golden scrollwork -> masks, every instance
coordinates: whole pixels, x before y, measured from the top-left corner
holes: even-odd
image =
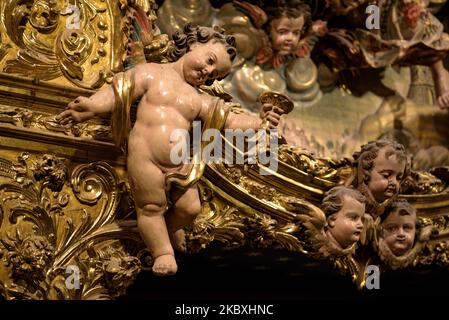
[[[78,87],[92,89],[101,87],[105,82],[110,82],[114,73],[123,70],[123,62],[126,57],[126,49],[130,36],[132,20],[132,7],[139,4],[146,12],[150,21],[156,18],[153,9],[154,1],[121,1],[81,0],[74,3],[68,0],[61,1],[49,0],[5,0],[0,5],[0,12],[1,22],[0,35],[5,34],[7,38],[0,42],[0,70],[9,73],[31,77],[43,80],[51,80],[64,84],[70,84]]]
[[[300,147],[285,145],[281,145],[279,149],[279,159],[285,163],[304,171],[313,176],[326,179],[337,182],[341,182],[351,174],[351,160],[347,158],[344,158],[340,160],[336,160],[328,158],[320,158],[316,157],[309,151]]]
[[[154,20],[154,1],[134,0],[78,0],[79,22],[70,1],[38,0],[4,0],[0,5],[0,134],[0,294],[7,299],[110,299],[123,295],[138,273],[151,267],[152,261],[138,234],[132,197],[130,193],[123,160],[111,140],[110,120],[98,119],[69,128],[59,125],[54,118],[69,101],[80,95],[87,96],[96,88],[111,80],[111,75],[123,69],[126,46],[129,40],[133,6],[138,5],[146,12],[149,22]],[[439,167],[428,172],[414,171],[399,197],[408,200],[417,210],[423,239],[410,255],[401,260],[388,255],[379,244],[379,221],[366,220],[366,232],[358,245],[342,250],[334,247],[324,240],[323,229],[327,221],[319,206],[325,192],[334,186],[345,184],[353,172],[352,160],[348,158],[334,159],[319,157],[304,149],[281,144],[278,151],[278,170],[269,175],[262,175],[260,170],[269,170],[262,163],[230,165],[223,163],[208,164],[199,183],[202,205],[202,213],[187,234],[188,249],[195,253],[216,241],[227,247],[247,245],[258,247],[276,246],[329,262],[342,272],[350,275],[360,289],[364,286],[367,265],[378,264],[383,270],[430,264],[449,265],[449,176],[447,167]],[[144,50],[147,61],[167,61],[165,56],[169,43],[166,35],[153,34],[152,42]],[[210,87],[203,90],[229,101],[230,97],[221,87]],[[67,286],[67,272],[79,272],[79,286]],[[338,5],[351,6],[349,1],[332,1]],[[235,152],[244,153],[233,146]],[[230,143],[222,136],[224,144]]]
[[[136,230],[135,220],[116,220],[119,210],[131,210],[130,206],[123,206],[121,202],[127,192],[126,186],[120,181],[113,168],[103,162],[84,165],[75,165],[70,175],[67,160],[51,155],[32,155],[28,153],[21,153],[16,161],[2,159],[0,168],[0,196],[2,200],[2,221],[1,239],[2,263],[0,269],[2,288],[5,297],[9,299],[85,299],[111,298],[123,294],[142,267],[138,256],[143,247]],[[74,270],[79,273],[79,285],[73,291],[66,284],[67,270]],[[122,212],[124,217],[128,213]]]
[[[109,125],[106,123],[92,122],[79,124],[70,128],[60,125],[55,119],[54,115],[44,112],[40,112],[18,107],[4,106],[0,106],[0,123],[10,124],[22,128],[27,128],[36,129],[49,132],[62,133],[68,136],[89,138],[93,138],[101,140],[112,140],[111,131]]]

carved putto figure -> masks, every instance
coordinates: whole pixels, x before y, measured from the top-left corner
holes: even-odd
[[[104,88],[89,98],[79,97],[68,105],[67,110],[58,116],[60,123],[68,125],[88,120],[97,115],[112,112],[112,127],[114,139],[124,151],[128,151],[127,168],[137,213],[139,231],[154,259],[153,272],[157,275],[170,275],[176,273],[177,267],[173,248],[185,251],[185,237],[183,228],[191,224],[202,209],[196,184],[202,173],[196,164],[174,164],[170,156],[172,147],[180,142],[170,140],[173,130],[190,130],[194,119],[200,119],[211,127],[221,128],[258,129],[266,120],[272,128],[277,127],[281,110],[270,104],[265,104],[259,117],[231,112],[221,99],[197,92],[197,87],[226,76],[230,71],[233,59],[236,53],[233,36],[226,36],[221,28],[195,27],[187,24],[183,30],[174,35],[175,48],[170,54],[175,62],[166,64],[146,63],[114,76],[114,85]],[[139,100],[136,122],[131,130],[129,110],[132,102]],[[181,188],[169,188],[177,184]]]
[[[325,233],[330,243],[334,246],[340,249],[345,250],[354,246],[359,241],[363,231],[364,226],[363,222],[365,211],[365,198],[358,190],[342,186],[338,186],[331,189],[326,193],[321,205],[322,209],[326,216]]]
[[[378,235],[378,249],[380,258],[392,268],[405,267],[411,264],[423,247],[428,241],[432,233],[433,226],[421,226],[418,221],[416,209],[411,206],[405,199],[400,199],[392,202],[380,220]]]
[[[405,200],[401,201],[398,200],[392,203],[391,205],[381,218],[382,222],[381,227],[382,232],[380,241],[385,243],[385,244],[395,256],[403,256],[412,248],[415,240],[417,215],[416,217],[416,210],[408,204]]]
[[[274,91],[285,94],[292,98],[296,107],[305,107],[314,105],[321,97],[321,93],[317,80],[317,69],[309,56],[311,50],[318,37],[325,33],[326,27],[323,21],[312,25],[310,7],[301,1],[293,0],[288,1],[278,1],[276,5],[259,7],[247,2],[235,1],[222,7],[217,15],[217,22],[231,33],[235,35],[237,40],[238,60],[234,63],[232,75],[223,81],[223,85],[226,91],[232,94],[236,101],[240,103],[249,110],[258,111],[257,98],[264,91]]]
[[[349,183],[360,191],[366,198],[367,211],[374,219],[383,214],[385,207],[395,199],[399,192],[401,184],[410,172],[410,162],[403,145],[393,141],[387,140],[378,140],[367,143],[361,147],[361,151],[354,154],[353,171],[353,175]]]

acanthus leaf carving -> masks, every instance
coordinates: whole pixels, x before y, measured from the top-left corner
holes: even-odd
[[[67,161],[50,154],[35,156],[28,153],[21,153],[16,162],[0,159],[0,196],[2,203],[0,214],[1,237],[0,250],[4,263],[4,268],[0,270],[0,292],[6,299],[111,299],[123,294],[146,263],[140,261],[143,245],[138,234],[135,220],[123,220],[115,222],[122,194],[129,192],[111,167],[103,162],[76,166],[69,177],[67,165]],[[69,290],[65,284],[66,271],[69,266],[79,268],[81,285],[77,290]],[[77,200],[84,199],[84,205]]]

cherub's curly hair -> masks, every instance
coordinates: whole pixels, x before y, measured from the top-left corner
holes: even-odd
[[[300,0],[277,0],[275,6],[274,4],[262,6],[268,17],[268,22],[265,26],[265,31],[269,34],[272,21],[283,17],[292,18],[298,18],[302,16],[304,17],[304,26],[302,32],[308,29],[312,21],[311,18],[311,11],[310,6],[306,4]]]
[[[341,210],[343,206],[343,200],[344,196],[352,198],[361,203],[365,203],[366,199],[358,190],[349,187],[341,186],[336,186],[326,192],[323,200],[321,204],[321,208],[325,214],[327,218]]]
[[[173,39],[175,46],[168,54],[171,60],[175,61],[182,57],[185,54],[190,51],[190,47],[195,43],[208,43],[211,39],[224,44],[232,62],[236,55],[235,39],[234,36],[224,34],[224,29],[217,26],[212,27],[194,26],[189,23],[184,26],[183,30],[177,30],[173,36]]]
[[[358,181],[357,173],[354,176],[352,182],[352,187],[358,188],[360,183],[368,184],[370,180],[370,173],[374,165],[374,161],[377,157],[379,152],[382,148],[389,147],[392,149],[386,153],[386,157],[388,158],[394,154],[400,161],[404,161],[406,165],[405,166],[404,174],[402,180],[403,182],[410,174],[410,159],[407,154],[403,145],[394,141],[383,139],[381,140],[371,141],[361,147],[361,151],[353,154],[354,161],[353,162],[353,167],[356,169],[362,169],[363,171],[362,181]]]

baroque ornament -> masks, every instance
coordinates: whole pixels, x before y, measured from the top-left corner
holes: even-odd
[[[154,1],[122,1],[80,0],[74,4],[68,0],[61,1],[49,0],[5,0],[0,5],[0,14],[3,32],[0,28],[0,69],[4,72],[27,76],[42,80],[55,80],[67,84],[67,79],[72,86],[90,89],[101,87],[105,82],[110,82],[114,73],[122,70],[131,31],[132,19],[136,5],[140,5],[151,20],[155,18],[152,13]]]
[[[75,166],[69,178],[67,166],[63,160],[52,155],[45,155],[34,157],[26,153],[21,153],[16,163],[2,159],[0,171],[0,195],[3,204],[0,217],[3,223],[1,236],[2,262],[1,273],[4,296],[9,299],[85,299],[110,298],[124,294],[126,288],[135,278],[141,267],[137,252],[143,248],[140,239],[135,229],[135,220],[114,221],[118,212],[124,206],[120,201],[125,190],[111,167],[105,163],[95,163]],[[73,290],[66,286],[67,270],[76,270],[79,274],[79,285]],[[117,241],[121,238],[127,239],[122,242]]]
[[[153,262],[138,233],[132,197],[124,170],[124,161],[111,152],[102,152],[112,150],[110,123],[104,119],[97,119],[68,128],[59,124],[54,118],[69,101],[79,95],[89,96],[93,92],[79,88],[98,88],[111,79],[112,74],[122,70],[127,55],[132,17],[143,17],[134,5],[139,5],[151,23],[154,18],[153,1],[109,1],[79,0],[80,20],[74,18],[77,9],[69,8],[69,1],[36,0],[7,0],[0,3],[0,70],[17,75],[1,74],[2,82],[10,91],[0,88],[0,144],[4,147],[0,151],[0,294],[7,299],[110,299],[123,295],[140,270],[150,270]],[[324,194],[334,187],[347,183],[353,173],[353,160],[348,158],[334,159],[318,157],[305,149],[281,144],[278,154],[278,170],[273,175],[261,176],[262,163],[230,166],[224,163],[206,165],[199,185],[202,209],[194,224],[187,232],[187,247],[190,252],[197,252],[216,241],[227,247],[247,245],[255,247],[279,246],[330,263],[344,274],[349,274],[360,289],[364,286],[367,265],[378,264],[383,270],[422,265],[449,265],[449,176],[447,167],[439,167],[428,172],[414,171],[402,184],[398,198],[407,200],[417,211],[418,240],[411,251],[399,258],[381,241],[382,221],[364,216],[364,230],[356,244],[343,249],[328,241],[325,231],[329,226],[328,218],[321,207]],[[142,30],[151,31],[153,38],[140,34],[143,50],[136,53],[135,62],[142,61],[142,51],[147,61],[167,61],[169,42],[146,22]],[[216,83],[203,91],[229,100],[229,96]],[[328,1],[344,10],[352,10],[354,1]],[[79,27],[66,29],[67,21],[71,24]],[[67,285],[68,274],[73,275],[71,283]]]

